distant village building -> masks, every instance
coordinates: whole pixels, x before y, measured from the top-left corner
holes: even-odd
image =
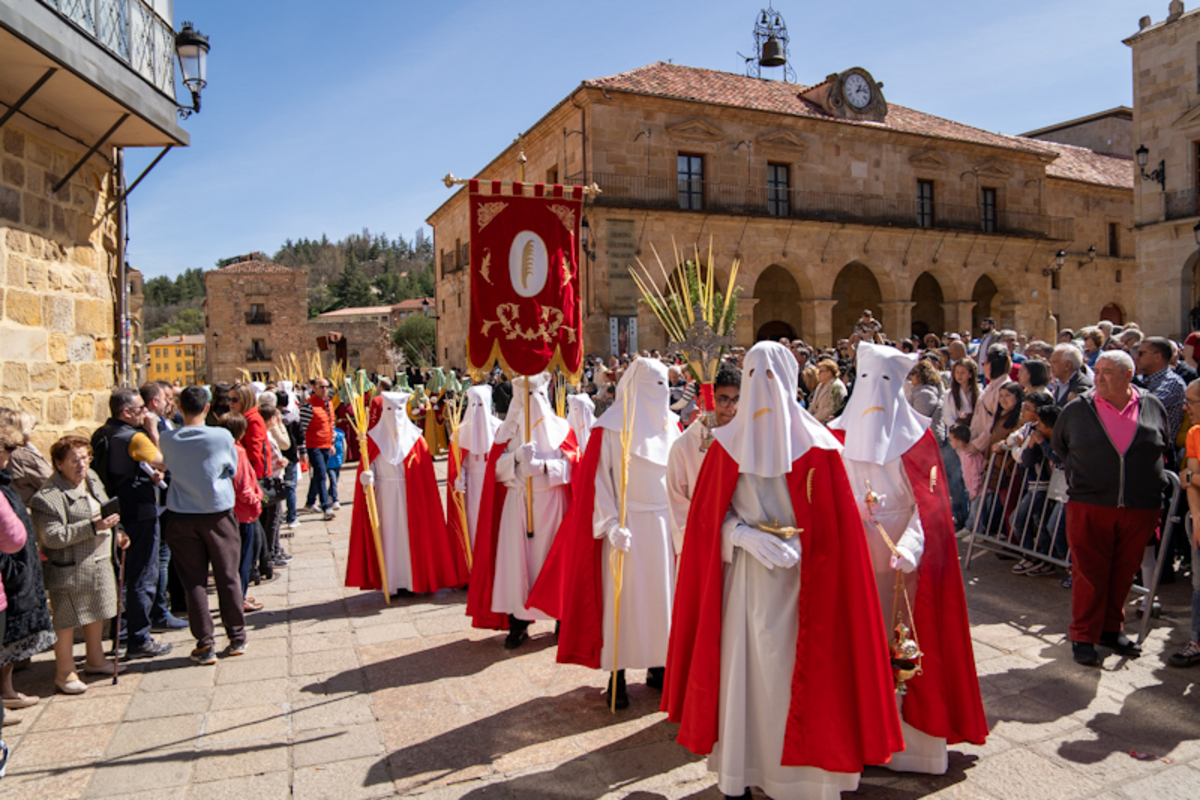
[[[585,351],[604,355],[666,346],[665,331],[642,302],[628,270],[640,260],[650,265],[657,284],[663,286],[652,245],[672,270],[672,240],[691,258],[697,247],[704,258],[711,240],[719,285],[726,285],[732,260],[740,259],[737,340],[743,347],[763,338],[797,337],[822,346],[848,336],[863,309],[871,309],[891,337],[946,331],[977,332],[980,319],[989,316],[1032,336],[1052,339],[1057,328],[1094,322],[1110,306],[1131,309],[1148,296],[1137,279],[1132,234],[1135,167],[1127,149],[1129,117],[1106,115],[1106,151],[1054,141],[993,133],[886,102],[880,77],[858,68],[832,74],[813,87],[659,62],[626,73],[584,82],[542,117],[523,137],[527,183],[597,184],[603,192],[584,205],[589,242],[579,250]],[[438,357],[447,365],[464,365],[469,303],[469,252],[472,229],[465,188],[432,213],[437,271]],[[518,149],[514,143],[477,174],[479,178],[516,181]],[[1099,138],[1078,120],[1045,134],[1066,141],[1068,128],[1089,144]],[[1065,266],[1056,268],[1058,251],[1065,251]]]
[[[140,278],[124,274],[125,208],[121,185],[124,148],[188,146],[189,136],[179,125],[175,100],[174,33],[170,2],[137,3],[136,22],[124,15],[120,24],[99,24],[93,12],[110,4],[25,2],[0,2],[0,225],[0,406],[25,408],[39,420],[33,441],[45,453],[52,442],[67,432],[90,432],[108,416],[108,397],[113,385],[139,378],[132,342],[141,338],[132,298],[125,304],[127,284],[140,288]],[[124,2],[111,10],[132,13]]]
[[[179,381],[181,385],[190,385],[203,381],[205,366],[205,336],[199,335],[179,335],[163,337],[153,340],[146,345],[149,355],[147,380],[172,382]]]
[[[268,381],[280,379],[280,360],[294,353],[305,370],[307,366],[306,353],[322,351],[326,370],[339,352],[344,354],[349,369],[363,368],[370,372],[391,373],[392,368],[389,333],[394,306],[343,309],[308,318],[307,272],[273,263],[260,251],[242,256],[226,266],[205,273],[206,297],[204,304],[207,371],[210,382],[232,382],[240,379],[244,368],[254,380]],[[342,336],[345,345],[331,343],[331,333]]]

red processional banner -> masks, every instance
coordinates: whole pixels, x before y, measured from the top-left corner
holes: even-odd
[[[497,361],[508,375],[533,375],[556,368],[577,379],[582,367],[582,315],[577,253],[584,188],[513,183],[509,194],[500,181],[469,181],[470,237],[470,309],[467,342],[468,365],[474,373],[490,370]]]

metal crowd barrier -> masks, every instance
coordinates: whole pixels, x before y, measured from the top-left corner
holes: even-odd
[[[1049,476],[1053,469],[1044,462],[1040,464],[1034,483],[1046,485],[1032,548],[1024,546],[1034,513],[1032,504],[1018,533],[1012,522],[1026,494],[1027,482],[1023,480],[1023,469],[1015,463],[1005,488],[1002,473],[993,492],[986,491],[998,462],[1010,457],[1010,451],[1004,450],[990,455],[984,481],[984,491],[975,510],[963,563],[963,569],[969,569],[976,547],[1000,553],[1007,553],[1052,564],[1063,569],[1071,570],[1070,548],[1064,544],[1061,558],[1054,555],[1066,534],[1062,519],[1066,504],[1051,499],[1049,495]],[[1138,639],[1139,644],[1144,640],[1148,632],[1154,601],[1165,565],[1171,551],[1170,540],[1176,526],[1185,522],[1179,511],[1183,490],[1177,473],[1166,471],[1171,490],[1171,497],[1160,541],[1158,558],[1148,587],[1134,585],[1133,591],[1147,596]],[[1047,512],[1052,505],[1054,510],[1049,513],[1051,535],[1044,552],[1036,548],[1046,529]],[[1022,478],[1016,502],[1010,505],[1013,487],[1020,474]],[[981,527],[987,507],[986,524]]]

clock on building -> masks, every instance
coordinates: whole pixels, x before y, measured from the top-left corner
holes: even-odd
[[[828,114],[845,119],[866,120],[881,122],[886,118],[888,107],[882,93],[883,84],[875,80],[867,70],[857,67],[829,75],[824,82],[801,93],[801,97],[817,104]]]
[[[844,80],[842,84],[844,97],[849,105],[858,110],[862,110],[870,104],[873,94],[871,83],[861,72],[851,72]]]

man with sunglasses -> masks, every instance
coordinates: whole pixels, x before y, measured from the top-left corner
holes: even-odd
[[[332,387],[327,379],[318,377],[312,382],[312,394],[300,413],[300,428],[304,431],[303,440],[299,445],[300,461],[310,465],[310,482],[305,507],[312,512],[317,511],[316,504],[318,496],[324,520],[332,520],[335,516],[327,488],[327,462],[333,449],[333,414],[329,402]]]

